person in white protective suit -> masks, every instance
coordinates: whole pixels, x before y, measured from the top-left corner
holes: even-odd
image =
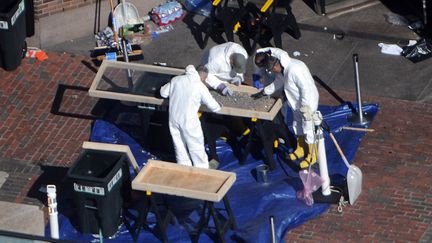
[[[210,111],[215,112],[219,111],[221,107],[218,103],[212,96],[203,82],[207,76],[207,71],[205,67],[199,67],[197,72],[194,66],[190,65],[186,67],[185,74],[172,78],[170,82],[161,87],[160,93],[163,98],[169,98],[169,128],[173,140],[177,164],[179,164],[204,168],[209,168],[209,164],[208,157],[205,150],[203,133],[198,115],[198,110],[202,104],[206,105]]]
[[[228,82],[239,86],[244,80],[243,74],[245,74],[248,55],[245,49],[239,44],[232,42],[228,42],[213,47],[203,55],[201,62],[209,71],[206,81],[209,86],[224,95],[232,95],[233,91],[225,84]]]
[[[252,96],[258,98],[265,95],[271,95],[277,90],[283,88],[287,101],[293,112],[293,129],[297,139],[297,146],[293,153],[288,154],[291,160],[302,159],[299,166],[303,169],[316,162],[316,157],[317,151],[314,147],[314,124],[312,118],[318,107],[319,94],[313,78],[307,66],[302,61],[289,57],[288,53],[281,49],[277,48],[264,48],[256,50],[255,60],[255,64],[260,68],[268,72],[273,72],[275,75],[275,80],[260,91]]]

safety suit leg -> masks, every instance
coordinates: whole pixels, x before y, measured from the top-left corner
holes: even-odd
[[[316,144],[307,144],[307,154],[304,159],[300,162],[300,167],[301,169],[305,169],[309,167],[311,165],[316,163],[317,159],[317,157],[318,149]]]
[[[192,162],[189,157],[184,139],[179,129],[176,125],[170,123],[169,127],[172,138],[175,151],[176,160],[178,164],[189,166],[192,166]]]
[[[305,137],[303,136],[298,136],[297,141],[297,146],[294,152],[289,154],[289,156],[290,160],[294,161],[295,160],[303,158],[305,155],[305,149],[307,149],[307,145],[305,141]]]
[[[188,129],[184,131],[186,139],[185,139],[188,150],[193,163],[193,166],[201,168],[205,168],[208,169],[209,165],[208,156],[205,150],[204,139],[204,137],[203,132],[201,126],[196,126],[192,129]]]

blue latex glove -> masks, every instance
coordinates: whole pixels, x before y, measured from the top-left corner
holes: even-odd
[[[231,84],[233,84],[237,86],[239,86],[242,82],[242,78],[239,76],[234,77],[231,81]]]
[[[222,95],[227,96],[231,96],[233,95],[233,91],[226,85],[223,83],[221,83],[217,88],[217,89]]]
[[[258,89],[263,89],[264,87],[264,86],[258,79],[257,81],[253,81],[253,86]]]
[[[255,74],[253,75],[252,76],[253,82],[253,86],[258,89],[260,89],[264,88],[264,86],[261,82],[261,80],[260,82],[261,76],[256,74]]]

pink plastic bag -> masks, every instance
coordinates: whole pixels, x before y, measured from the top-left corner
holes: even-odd
[[[324,181],[318,174],[313,171],[309,170],[302,170],[298,173],[303,183],[304,187],[303,191],[298,191],[297,194],[297,198],[300,200],[304,201],[308,206],[312,206],[314,202],[312,194],[314,191],[318,190],[320,186],[324,183]]]

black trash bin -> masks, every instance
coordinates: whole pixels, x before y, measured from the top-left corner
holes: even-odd
[[[26,46],[25,40],[26,36],[26,15],[25,0],[17,0],[13,1],[7,0],[2,0],[2,4],[0,4],[0,67],[4,68],[5,70],[10,71],[14,70],[20,65],[22,57],[25,52]]]
[[[99,229],[101,230],[103,237],[109,237],[115,235],[122,221],[122,214],[123,200],[122,196],[124,188],[123,184],[130,176],[127,164],[127,158],[124,153],[116,152],[92,150],[84,150],[74,164],[68,171],[67,175],[69,180],[73,183],[73,195],[76,208],[76,214],[78,221],[78,227],[81,233],[86,233],[99,234]]]

